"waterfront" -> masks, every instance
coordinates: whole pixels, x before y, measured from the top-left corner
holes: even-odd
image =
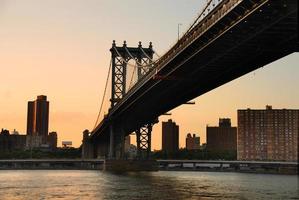
[[[116,174],[98,171],[70,170],[72,171],[62,170],[4,170],[0,172],[0,192],[1,200],[10,199],[108,199],[119,199],[134,200],[142,199],[149,200],[160,199],[158,200],[170,199],[174,200],[187,199],[193,200],[200,199],[299,199],[298,194],[298,176],[292,175],[247,174],[243,173],[191,172],[175,172],[165,171],[146,173],[138,173]]]

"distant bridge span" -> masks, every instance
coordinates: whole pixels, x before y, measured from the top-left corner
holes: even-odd
[[[191,29],[164,55],[158,61],[153,63],[153,67],[125,94],[111,108],[108,114],[90,134],[89,140],[94,146],[91,157],[106,156],[113,158],[122,156],[124,137],[135,131],[137,135],[137,144],[139,148],[139,154],[143,151],[150,152],[151,128],[157,118],[168,111],[222,85],[254,70],[268,64],[294,52],[298,51],[298,0],[223,0]],[[145,134],[140,131],[142,127],[146,128]],[[148,143],[142,146],[142,142]]]

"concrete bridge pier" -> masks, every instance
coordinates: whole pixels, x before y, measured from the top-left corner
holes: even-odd
[[[90,159],[94,158],[94,145],[90,139],[90,133],[87,129],[83,131],[82,149],[82,159]]]
[[[158,165],[157,161],[153,160],[149,160],[151,143],[151,136],[152,124],[147,125],[141,128],[136,132],[137,136],[138,154],[138,159],[130,160],[125,159],[124,147],[125,145],[125,137],[126,133],[123,129],[119,124],[114,123],[110,125],[109,129],[110,133],[109,144],[109,153],[108,159],[105,160],[104,165],[104,170],[109,171],[116,171],[120,172],[129,171],[158,171]]]
[[[94,148],[94,158],[99,158],[103,159],[107,157],[109,148],[108,144],[104,142],[98,141],[96,143],[95,141]]]
[[[108,158],[111,159],[123,159],[125,154],[124,153],[125,135],[125,133],[121,126],[116,126],[115,124],[111,124],[109,129],[110,133],[109,142],[109,151]]]
[[[95,141],[90,139],[90,132],[87,130],[86,129],[83,133],[82,150],[82,159],[87,159],[102,158],[106,158],[108,154],[109,146],[108,144],[102,141]]]

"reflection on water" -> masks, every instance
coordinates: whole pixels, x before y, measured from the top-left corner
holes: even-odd
[[[162,200],[167,199],[176,200],[219,199],[299,199],[298,194],[298,176],[249,174],[234,173],[188,172],[162,172],[140,173],[115,174],[96,171],[52,171],[48,170],[32,171],[20,170],[22,171],[0,171],[0,199],[94,199],[115,199],[136,200],[140,199],[147,200]]]

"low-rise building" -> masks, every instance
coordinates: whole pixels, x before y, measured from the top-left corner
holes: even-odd
[[[35,135],[26,135],[26,149],[30,149],[39,148],[42,146],[43,142],[43,136]]]
[[[189,150],[196,150],[200,149],[200,137],[198,136],[195,135],[197,134],[193,134],[193,137],[190,132],[189,134],[188,132],[186,139],[186,149]]]
[[[207,144],[207,150],[212,151],[220,152],[221,151],[236,151],[237,149],[237,127],[232,127],[231,124],[231,120],[227,118],[220,118],[219,121],[219,126],[217,127],[213,127],[207,126],[206,132]]]
[[[8,152],[16,150],[24,150],[26,145],[26,135],[21,135],[13,134],[15,135],[10,134],[8,130],[2,129],[1,133],[0,134],[0,152]]]

